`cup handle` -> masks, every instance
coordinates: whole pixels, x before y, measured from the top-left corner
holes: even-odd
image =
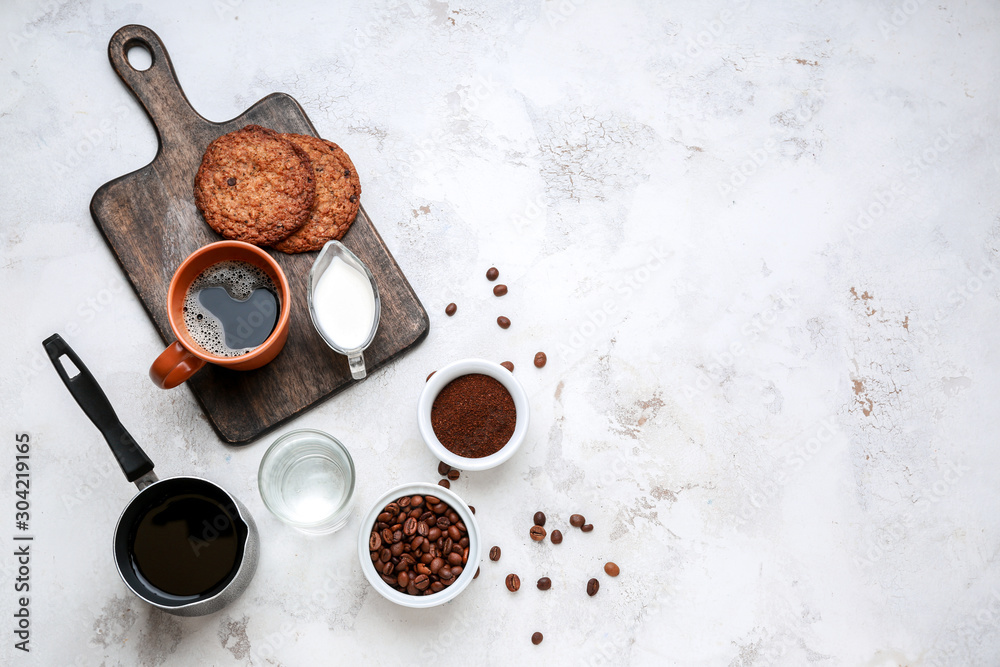
[[[162,352],[153,363],[149,371],[149,376],[158,387],[165,389],[171,389],[181,384],[187,380],[205,365],[205,361],[194,355],[183,346],[179,341],[175,341]]]
[[[366,378],[366,370],[363,352],[358,352],[356,356],[349,356],[348,360],[353,379],[358,380]]]

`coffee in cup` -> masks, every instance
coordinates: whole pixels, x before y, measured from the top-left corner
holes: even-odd
[[[234,370],[250,370],[258,368],[273,360],[287,340],[290,315],[290,288],[282,269],[266,251],[242,241],[221,241],[203,247],[191,254],[176,271],[168,289],[167,308],[170,325],[177,340],[164,350],[150,368],[150,377],[160,388],[171,388],[183,383],[208,362]]]

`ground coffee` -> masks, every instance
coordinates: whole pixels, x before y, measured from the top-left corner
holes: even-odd
[[[460,456],[468,458],[481,458],[496,453],[510,440],[516,426],[516,411],[512,397],[505,387],[494,378],[481,374],[468,374],[457,378],[444,387],[434,400],[431,412],[431,424],[437,438],[446,449]]]

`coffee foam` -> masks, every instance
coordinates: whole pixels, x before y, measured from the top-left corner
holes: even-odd
[[[234,349],[227,346],[221,322],[201,304],[198,296],[201,291],[210,287],[222,287],[235,299],[243,301],[249,298],[255,289],[264,288],[278,296],[279,292],[271,278],[261,269],[247,262],[233,260],[218,263],[207,268],[193,281],[186,294],[183,310],[185,327],[194,341],[211,355],[222,357],[236,357],[245,355],[256,348],[246,348]]]

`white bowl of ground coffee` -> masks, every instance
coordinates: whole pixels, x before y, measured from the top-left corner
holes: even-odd
[[[511,372],[499,364],[481,359],[466,359],[451,363],[432,374],[426,382],[418,402],[417,410],[418,426],[423,440],[432,453],[441,461],[460,471],[481,471],[495,467],[509,460],[522,444],[527,433],[529,418],[529,407],[527,393]]]

